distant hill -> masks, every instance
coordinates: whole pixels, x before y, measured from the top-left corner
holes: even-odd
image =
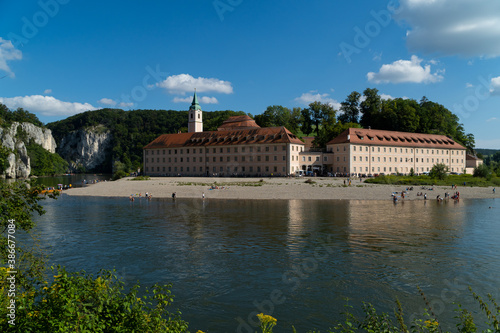
[[[476,153],[481,154],[484,156],[489,156],[493,155],[498,152],[500,152],[500,149],[487,149],[477,148],[475,149]]]
[[[135,170],[142,165],[142,148],[162,134],[177,133],[178,131],[187,132],[188,118],[188,111],[160,110],[138,110],[126,111],[119,109],[102,109],[82,113],[45,125],[51,130],[58,146],[57,150],[60,155],[67,160],[74,171],[89,171],[111,173],[115,162],[119,161],[125,170]],[[215,130],[228,117],[236,115],[245,115],[244,111],[225,111],[203,112],[204,131]],[[94,158],[95,155],[103,158],[94,159],[95,163],[85,164],[86,161]]]

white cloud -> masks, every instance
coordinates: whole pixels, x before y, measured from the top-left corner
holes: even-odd
[[[457,55],[469,57],[496,57],[500,56],[500,11],[500,0],[482,0],[478,1],[466,0],[400,0],[400,5],[395,16],[397,20],[405,22],[409,27],[407,34],[407,44],[410,51],[443,56]]]
[[[11,70],[6,61],[18,60],[22,60],[22,52],[14,47],[10,40],[5,40],[0,37],[0,70],[6,72],[9,77],[14,77],[15,75]]]
[[[466,88],[473,88],[474,86],[474,85],[470,83],[466,83]]]
[[[498,119],[495,117],[493,117],[487,120],[487,122],[490,122],[495,121]]]
[[[173,75],[168,77],[163,81],[156,84],[156,86],[164,88],[171,94],[180,94],[185,96],[186,92],[192,93],[196,87],[197,92],[212,92],[228,94],[234,93],[231,83],[232,82],[220,80],[215,78],[205,78],[201,77],[195,78],[188,74],[181,74],[177,75]]]
[[[121,108],[129,108],[134,106],[134,103],[130,102],[128,103],[124,102],[120,102],[117,106]]]
[[[198,97],[199,102],[203,104],[217,104],[219,103],[217,99],[218,98],[213,97],[203,96],[202,97]],[[192,97],[187,97],[183,98],[179,97],[175,97],[173,100],[174,103],[192,103]]]
[[[88,103],[74,103],[61,101],[51,96],[33,95],[31,96],[21,96],[10,98],[4,98],[0,97],[0,103],[4,104],[11,109],[23,108],[31,112],[38,113],[44,116],[69,116],[86,111],[92,110],[96,110],[97,108]]]
[[[46,89],[45,91],[44,89],[44,94],[51,94],[52,93],[52,89]]]
[[[378,73],[370,72],[367,75],[368,81],[378,83],[433,83],[441,81],[444,78],[438,72],[434,73],[431,73],[431,66],[427,64],[424,66],[421,65],[422,59],[418,58],[417,56],[413,55],[410,60],[398,60],[390,64],[386,64],[382,65]]]
[[[493,95],[500,95],[500,75],[499,77],[493,78],[491,80],[490,89],[490,93]]]
[[[117,104],[117,102],[112,99],[107,98],[103,98],[99,100],[98,103],[106,105],[113,106]]]
[[[384,93],[380,94],[381,99],[384,100],[390,100],[394,99],[394,97],[390,95],[386,94],[382,94]]]
[[[305,105],[308,105],[316,101],[323,103],[327,103],[334,107],[337,110],[339,110],[341,105],[338,101],[330,97],[328,93],[321,94],[316,91],[309,91],[311,92],[304,93],[299,97],[294,99],[296,100],[295,101]]]

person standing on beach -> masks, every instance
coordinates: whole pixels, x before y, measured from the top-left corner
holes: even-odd
[[[424,200],[427,200],[427,194],[425,192],[424,196]]]
[[[205,199],[205,195],[203,191],[202,196],[203,201]]]

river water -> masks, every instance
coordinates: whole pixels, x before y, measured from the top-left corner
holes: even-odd
[[[255,313],[270,313],[279,320],[275,332],[290,332],[292,323],[300,333],[315,328],[324,331],[342,317],[346,297],[358,310],[363,301],[374,303],[378,310],[392,313],[397,297],[403,304],[408,318],[415,312],[421,313],[427,306],[417,290],[420,286],[441,322],[451,329],[455,306],[451,302],[459,302],[474,313],[480,311],[466,287],[470,285],[478,294],[500,296],[500,204],[496,199],[464,200],[458,202],[414,201],[394,204],[390,201],[234,200],[168,199],[138,200],[134,202],[121,198],[80,198],[63,195],[57,200],[47,200],[44,204],[47,213],[37,219],[44,246],[51,254],[52,263],[65,265],[69,270],[82,270],[96,274],[100,268],[115,269],[128,286],[139,280],[142,286],[150,286],[155,283],[173,283],[174,307],[180,309],[192,332],[200,329],[206,332],[254,332]]]

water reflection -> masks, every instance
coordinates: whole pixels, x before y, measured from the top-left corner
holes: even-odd
[[[52,260],[75,270],[83,269],[95,273],[101,268],[115,268],[128,283],[140,280],[142,285],[173,282],[176,303],[194,330],[229,332],[252,319],[251,313],[271,311],[279,320],[276,332],[289,332],[291,323],[301,332],[314,328],[326,330],[343,310],[343,297],[349,297],[356,306],[362,301],[370,301],[383,311],[392,312],[396,296],[405,304],[407,313],[420,312],[424,306],[415,286],[420,285],[440,310],[441,322],[454,316],[451,299],[476,309],[465,287],[471,284],[477,292],[497,294],[500,275],[499,243],[500,229],[494,210],[486,207],[495,205],[493,200],[463,200],[460,204],[414,201],[395,205],[391,202],[373,201],[342,201],[266,200],[257,201],[181,199],[139,199],[133,202],[123,199],[75,198],[64,196],[58,200],[46,202],[47,214],[39,219],[39,229],[47,246],[53,254]],[[268,303],[274,290],[281,291],[280,304]]]

